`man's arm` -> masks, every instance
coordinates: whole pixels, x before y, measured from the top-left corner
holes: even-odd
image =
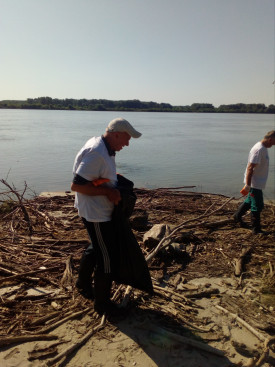
[[[85,195],[92,196],[106,196],[110,201],[116,205],[118,204],[118,203],[121,199],[120,193],[118,189],[100,186],[94,186],[92,182],[88,181],[86,183],[82,184],[78,184],[73,182],[71,185],[71,190]]]
[[[254,168],[255,168],[257,164],[251,163],[249,163],[247,167],[246,174],[246,180],[245,185],[240,192],[243,196],[249,195],[248,194],[250,190],[252,177],[253,176]]]
[[[251,186],[251,182],[253,174],[254,168],[255,168],[257,164],[253,163],[249,163],[247,168],[246,177],[246,184],[247,186]]]

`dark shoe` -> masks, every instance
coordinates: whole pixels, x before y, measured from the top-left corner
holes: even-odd
[[[264,233],[261,228],[260,212],[251,211],[251,216],[252,230],[253,234],[264,234]]]
[[[238,225],[242,228],[250,228],[250,226],[241,219],[238,219],[234,214],[234,217],[233,218],[235,223],[238,224],[240,224]]]
[[[108,316],[121,316],[125,314],[125,308],[119,308],[117,304],[113,303],[110,299],[111,289],[112,282],[110,274],[96,272],[95,273],[94,283],[95,297],[94,310],[100,315],[106,314]]]
[[[244,221],[243,223],[242,217],[250,208],[250,204],[243,202],[239,207],[235,214],[234,214],[233,218],[235,222],[235,223],[239,223],[240,227],[244,228],[248,228],[249,227]]]
[[[252,232],[253,232],[254,235],[266,235],[269,233],[267,232],[266,232],[261,229],[253,228]]]
[[[102,304],[95,302],[94,309],[99,315],[107,314],[105,315],[108,316],[112,316],[114,317],[121,316],[125,315],[126,311],[124,308],[119,308],[119,306],[111,301],[109,301]]]
[[[76,283],[76,287],[77,287],[80,294],[87,299],[92,300],[94,300],[94,294],[93,289],[91,285],[87,285],[85,286],[80,283],[79,280]]]

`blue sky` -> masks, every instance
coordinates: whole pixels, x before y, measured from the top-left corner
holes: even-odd
[[[0,100],[11,99],[23,99],[47,96],[54,98],[74,98],[123,100],[130,99],[138,99],[144,101],[167,102],[173,105],[189,105],[193,103],[211,103],[215,106],[234,103],[263,103],[267,105],[275,103],[274,81],[275,77],[274,0],[0,0]]]

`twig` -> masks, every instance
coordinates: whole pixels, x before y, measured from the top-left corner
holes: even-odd
[[[180,294],[174,292],[167,288],[164,289],[164,288],[154,285],[154,290],[156,290],[162,292],[166,294],[167,292],[183,300],[188,304],[193,304],[197,309],[197,305],[195,303],[188,299],[184,296]]]
[[[186,188],[194,188],[197,186],[182,186],[180,187],[172,187],[160,188],[155,189],[157,190],[174,190]]]
[[[245,321],[239,317],[237,315],[230,312],[221,306],[217,305],[215,305],[216,308],[220,310],[226,314],[231,316],[232,317],[238,322],[244,326],[259,339],[262,341],[265,341],[266,339],[266,337],[262,334],[256,330],[250,325]]]
[[[64,318],[65,319],[59,320],[59,321],[40,330],[40,333],[43,334],[48,332],[52,330],[69,320],[79,317],[79,316],[84,314],[90,311],[91,309],[91,307],[89,307],[84,310],[80,311],[79,311]]]
[[[36,270],[23,273],[19,273],[15,275],[8,277],[7,277],[1,280],[4,282],[10,281],[21,277],[23,278],[27,276],[33,275],[37,275],[35,274],[45,272],[50,272],[50,271],[59,269],[60,271],[60,265],[58,266],[50,267],[46,269],[38,269]]]
[[[27,184],[25,182],[25,187],[21,196],[18,193],[18,192],[9,185],[6,180],[2,179],[0,181],[2,183],[10,189],[13,194],[17,197],[19,205],[23,213],[25,221],[27,222],[29,230],[29,233],[32,234],[33,232],[33,230],[30,218],[25,206],[24,207],[23,201],[23,197],[25,193],[27,188]]]

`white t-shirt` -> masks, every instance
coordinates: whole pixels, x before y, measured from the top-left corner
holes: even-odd
[[[257,164],[255,168],[254,169],[251,182],[251,187],[253,188],[260,189],[264,189],[265,187],[268,176],[269,164],[269,160],[268,149],[260,142],[259,142],[254,145],[250,151],[248,158],[248,164],[251,163]],[[248,165],[247,165],[244,177],[244,183],[246,183],[246,177],[247,169]]]
[[[115,156],[110,156],[103,140],[101,137],[94,137],[89,140],[86,143],[76,156],[73,168],[73,175],[77,174],[89,181],[99,178],[107,178],[111,181],[104,184],[105,186],[114,187],[117,179],[116,174]],[[107,197],[102,195],[98,196],[92,196],[86,195],[76,192],[75,195],[75,208],[77,208],[80,216],[91,222],[101,222],[110,221],[114,205],[113,203],[109,201]]]

